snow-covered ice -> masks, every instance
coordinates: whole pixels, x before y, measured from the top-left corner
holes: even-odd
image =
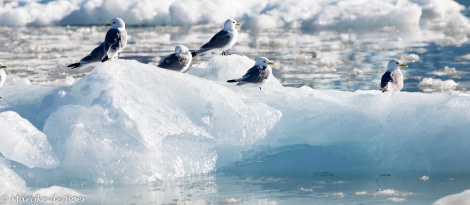
[[[470,97],[460,95],[369,91],[348,92],[329,90],[317,90],[306,87],[298,88],[283,87],[278,81],[272,80],[261,91],[255,87],[234,86],[226,83],[226,79],[244,72],[255,62],[244,55],[215,56],[207,62],[196,65],[187,73],[174,72],[130,60],[115,60],[99,65],[90,73],[70,86],[9,86],[2,88],[3,97],[0,103],[2,123],[2,138],[9,144],[1,147],[4,158],[2,165],[7,175],[2,180],[8,183],[19,183],[19,190],[25,189],[24,181],[34,184],[74,183],[100,184],[145,183],[211,173],[218,171],[240,175],[263,175],[283,176],[293,172],[301,175],[321,171],[344,173],[353,171],[376,172],[373,170],[424,170],[435,173],[466,172],[470,170],[468,147],[470,143],[467,137],[470,111]],[[28,167],[7,167],[12,162],[24,164]],[[409,195],[393,195],[401,198],[391,198],[392,201],[401,201]],[[55,177],[50,179],[44,169],[53,171]],[[35,90],[36,96],[29,95],[28,90]],[[290,161],[291,157],[305,162]],[[41,166],[43,170],[30,169]]]

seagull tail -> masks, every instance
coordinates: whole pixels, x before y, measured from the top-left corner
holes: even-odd
[[[107,55],[105,56],[104,56],[102,60],[100,61],[103,62],[104,62],[110,59],[108,57]]]
[[[191,53],[192,57],[196,57],[197,55],[197,51],[191,51]]]
[[[80,67],[80,63],[74,63],[69,65],[66,67],[70,67],[72,69],[79,67]]]
[[[380,91],[385,92],[387,91],[387,88],[385,87],[383,88],[381,88]]]
[[[230,80],[227,80],[227,83],[233,83],[238,82],[234,79]]]

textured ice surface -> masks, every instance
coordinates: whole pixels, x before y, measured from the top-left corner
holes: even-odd
[[[54,168],[59,166],[59,162],[47,139],[46,135],[44,134],[35,127],[27,120],[18,115],[18,113],[11,111],[7,111],[3,112],[0,112],[0,126],[1,134],[0,139],[2,143],[0,145],[0,153],[7,158],[21,163],[31,168],[37,167],[42,168]]]
[[[463,192],[447,196],[444,197],[438,200],[433,204],[435,205],[463,205],[470,204],[470,190],[465,190]]]
[[[327,176],[344,173],[382,174],[381,170],[407,170],[418,174],[415,180],[427,173],[468,173],[470,169],[468,148],[470,144],[468,137],[470,118],[470,97],[461,95],[367,91],[348,92],[329,90],[318,90],[307,87],[296,88],[284,87],[274,78],[261,90],[256,86],[227,84],[226,80],[243,74],[255,62],[243,55],[215,56],[208,61],[196,65],[187,73],[174,72],[130,60],[115,60],[100,64],[83,78],[75,81],[71,86],[55,87],[29,85],[3,87],[1,100],[2,133],[17,133],[19,128],[27,136],[48,137],[44,147],[50,146],[56,155],[56,165],[37,169],[19,166],[8,167],[14,161],[30,165],[19,159],[22,153],[1,151],[5,159],[2,165],[12,180],[44,186],[61,183],[74,185],[83,183],[96,184],[145,183],[217,172],[246,176],[302,177],[314,175]],[[40,152],[43,147],[29,145],[28,151],[41,153],[41,160],[53,157]],[[392,195],[390,201],[403,201],[403,197]]]

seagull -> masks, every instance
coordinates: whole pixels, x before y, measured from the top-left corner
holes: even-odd
[[[115,18],[113,19],[112,19],[110,24],[106,24],[106,26],[111,26],[109,30],[107,31],[106,36],[104,42],[104,55],[101,61],[104,62],[115,57],[119,57],[119,53],[124,49],[127,44],[127,33],[125,29],[125,25],[124,21],[120,18]]]
[[[5,69],[8,67],[4,65],[3,66],[0,62],[0,89],[3,86],[6,80],[6,74],[4,70]]]
[[[104,55],[105,54],[104,49],[104,43],[101,43],[99,46],[94,49],[93,49],[91,53],[80,60],[80,62],[71,64],[66,67],[70,67],[72,69],[76,68],[89,63],[100,62]]]
[[[221,49],[222,51],[222,55],[226,55],[226,51],[232,47],[236,42],[238,38],[238,32],[235,28],[241,26],[241,24],[237,23],[235,20],[231,19],[227,19],[224,24],[224,28],[213,36],[210,40],[210,41],[201,46],[198,51],[192,52],[192,56],[200,55],[201,54],[213,49]]]
[[[255,65],[248,70],[242,77],[237,79],[227,80],[227,83],[233,83],[238,82],[237,85],[242,85],[246,83],[250,83],[261,84],[259,87],[261,91],[261,86],[265,84],[270,78],[272,73],[272,69],[270,66],[274,64],[274,63],[267,58],[265,57],[258,57],[255,62]]]
[[[387,70],[383,75],[381,79],[381,87],[380,91],[384,92],[389,91],[400,91],[403,87],[403,75],[400,69],[402,67],[406,69],[407,65],[398,60],[393,59],[389,61],[387,66]]]
[[[166,57],[159,62],[158,67],[176,71],[184,72],[187,71],[190,65],[192,60],[192,56],[191,53],[186,46],[182,45],[179,45],[175,47],[175,52],[172,54]]]

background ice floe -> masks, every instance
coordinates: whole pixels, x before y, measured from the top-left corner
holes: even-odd
[[[421,27],[425,30],[443,30],[448,35],[464,37],[469,32],[468,21],[460,12],[465,8],[453,0],[433,0],[429,1],[413,0],[396,1],[392,0],[380,1],[329,0],[313,1],[306,0],[300,1],[282,1],[278,0],[268,1],[238,1],[234,2],[201,0],[193,1],[140,1],[82,0],[60,1],[48,0],[44,1],[28,0],[5,1],[0,9],[0,25],[20,26],[25,25],[81,25],[100,24],[117,16],[126,20],[127,25],[173,25],[184,26],[200,24],[219,23],[229,16],[245,23],[246,28],[254,29],[275,28],[301,28],[307,30],[315,30],[327,28],[348,30],[349,29],[380,28],[394,27],[401,28],[409,27],[419,31]]]

